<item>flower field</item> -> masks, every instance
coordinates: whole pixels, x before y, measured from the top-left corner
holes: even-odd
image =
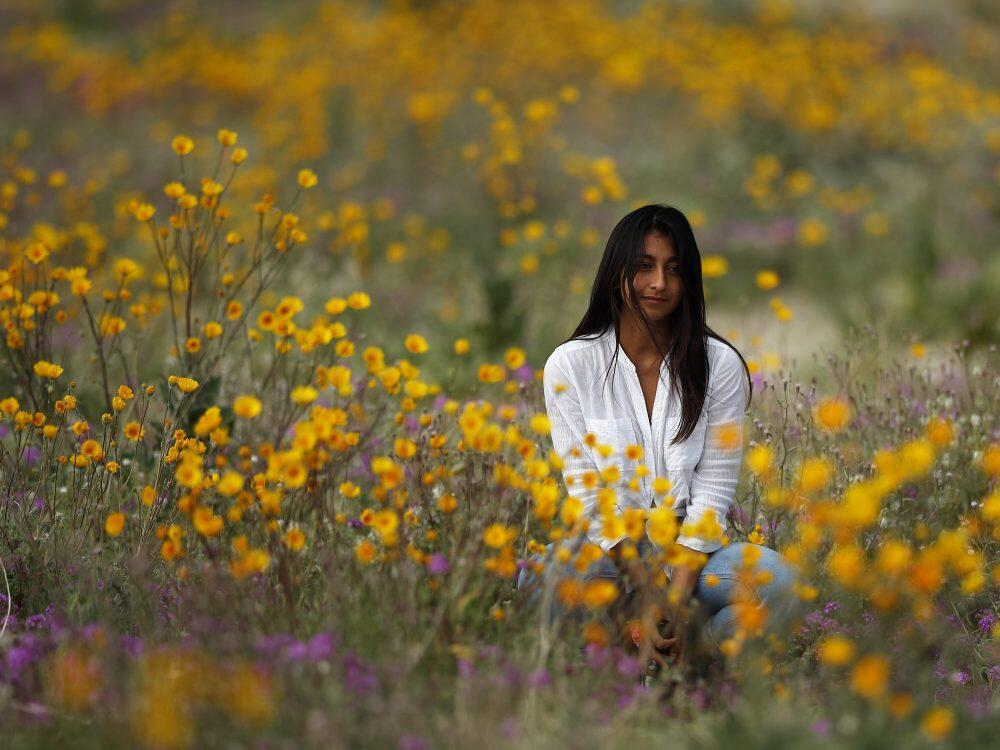
[[[13,748],[271,748],[854,747],[991,746],[1000,727],[1000,258],[995,251],[1000,203],[1000,14],[987,4],[888,2],[871,11],[831,2],[403,1],[262,3],[107,0],[74,3],[10,1],[0,7],[0,539],[0,745]],[[570,545],[588,522],[552,448],[542,393],[542,364],[579,322],[611,226],[631,209],[654,201],[678,206],[691,219],[702,255],[709,323],[742,351],[752,374],[753,396],[742,434],[742,473],[731,512],[687,529],[705,538],[775,548],[796,570],[794,621],[775,632],[764,609],[747,607],[711,669],[644,680],[645,659],[607,623],[617,592],[601,582],[551,578],[540,602],[515,586],[520,570],[584,569],[602,554],[597,545]],[[605,535],[654,538],[672,565],[689,559],[671,519],[614,506],[636,477],[610,468],[584,480],[601,491]],[[749,555],[739,573],[749,589],[764,582]],[[551,620],[543,611],[554,600],[569,614]]]

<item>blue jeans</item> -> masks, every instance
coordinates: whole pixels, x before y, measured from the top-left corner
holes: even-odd
[[[751,601],[767,609],[766,628],[772,633],[788,622],[800,607],[800,601],[793,590],[796,574],[794,568],[776,550],[747,542],[734,542],[711,553],[700,573],[693,594],[699,605],[699,616],[704,622],[700,633],[710,648],[718,649],[723,641],[734,636],[739,626],[739,602]],[[622,574],[613,560],[605,556],[593,563],[582,575],[571,566],[553,562],[549,556],[554,545],[548,544],[545,557],[550,559],[543,576],[554,575],[558,578],[579,577],[584,583],[599,577],[615,581],[624,594],[631,593],[631,588],[621,580]],[[752,586],[738,579],[746,547],[756,547],[759,553],[753,569],[756,573],[767,571],[771,574],[770,581]],[[518,576],[517,588],[536,602],[541,593],[538,576],[528,567],[523,567]],[[567,613],[554,595],[549,615],[553,619]],[[637,545],[639,554],[644,556],[655,549],[645,537]],[[534,560],[543,560],[541,555],[533,555]]]

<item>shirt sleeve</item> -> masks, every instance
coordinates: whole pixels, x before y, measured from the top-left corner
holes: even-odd
[[[727,526],[726,515],[733,502],[741,464],[744,414],[746,407],[746,380],[739,356],[731,347],[726,346],[724,354],[717,359],[718,372],[706,396],[706,436],[702,455],[693,472],[687,511],[687,522],[695,525],[709,508],[714,511],[716,520],[725,532]],[[677,539],[677,543],[704,553],[711,553],[723,546],[720,541],[703,539],[696,536],[681,534]],[[732,432],[727,432],[724,439],[720,440],[720,428],[724,425],[730,426]]]
[[[625,537],[617,539],[607,539],[603,537],[601,520],[598,516],[597,501],[599,482],[589,488],[584,486],[583,475],[589,472],[599,473],[599,469],[584,442],[586,430],[580,395],[573,380],[568,377],[558,356],[548,358],[543,371],[543,389],[546,411],[549,421],[553,448],[563,461],[562,473],[569,495],[577,498],[582,502],[584,516],[590,521],[588,536],[591,542],[598,545],[606,552]]]

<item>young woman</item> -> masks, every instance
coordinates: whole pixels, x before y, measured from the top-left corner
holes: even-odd
[[[608,555],[592,564],[583,578],[608,577],[631,595],[636,579],[635,554],[621,554],[631,543],[624,534],[609,539],[598,508],[598,485],[584,483],[584,475],[615,463],[623,468],[621,482],[615,486],[619,513],[629,508],[652,509],[667,500],[682,527],[677,543],[704,555],[691,555],[704,563],[664,568],[669,577],[667,618],[665,630],[650,632],[645,643],[658,665],[684,661],[693,608],[684,607],[694,596],[704,622],[701,647],[715,652],[740,625],[741,601],[766,609],[771,624],[793,608],[793,568],[775,550],[747,543],[721,544],[721,535],[701,537],[690,532],[710,509],[724,531],[741,464],[743,416],[752,393],[748,367],[736,349],[707,326],[699,251],[689,222],[678,208],[648,204],[629,213],[613,228],[593,284],[589,306],[572,336],[556,348],[544,365],[543,387],[553,446],[564,462],[562,472],[570,495],[579,499],[590,522],[588,537]],[[738,568],[756,552],[756,571],[766,571],[767,582],[752,588],[739,580]],[[670,480],[669,494],[655,493],[652,482],[659,476]],[[658,549],[645,537],[636,550],[642,559]],[[640,445],[643,454],[637,462],[624,457],[628,445]],[[536,578],[527,566],[517,580],[520,589]],[[639,463],[646,465],[646,472],[634,471]]]

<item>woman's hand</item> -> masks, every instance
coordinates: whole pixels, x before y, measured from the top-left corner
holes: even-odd
[[[690,603],[700,574],[700,568],[677,566],[669,582],[666,592],[653,583],[653,577],[658,570],[651,567],[647,560],[635,555],[623,554],[624,543],[611,548],[610,555],[624,575],[628,576],[638,590],[638,617],[627,622],[625,640],[639,649],[639,655],[651,668],[662,669],[671,664],[684,668],[689,652],[690,625],[693,613]]]
[[[627,624],[629,640],[639,650],[639,658],[647,664],[647,675],[665,668],[672,659],[669,654],[678,645],[678,638],[669,634],[665,635],[663,625],[666,621],[662,620],[658,623],[648,617],[643,619],[630,620]]]
[[[672,618],[662,620],[660,629],[661,641],[667,645],[663,655],[668,662],[680,669],[684,669],[687,664],[689,640],[689,621],[686,612],[676,612]]]
[[[671,661],[681,668],[685,667],[687,662],[690,631],[689,627],[692,617],[691,599],[701,572],[699,567],[678,566],[671,577],[667,594],[667,616],[664,621],[666,626],[663,633],[672,644],[668,655]]]

